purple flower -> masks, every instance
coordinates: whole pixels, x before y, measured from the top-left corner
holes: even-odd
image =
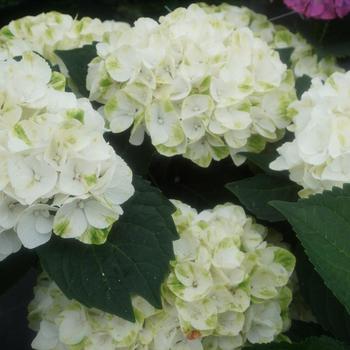
[[[284,2],[288,7],[301,14],[309,18],[328,20],[333,19],[339,17],[343,17],[347,15],[350,11],[350,0],[284,0]]]

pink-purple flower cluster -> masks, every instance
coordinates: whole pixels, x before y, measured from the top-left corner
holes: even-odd
[[[290,8],[306,17],[311,18],[326,20],[330,20],[339,17],[341,18],[347,15],[350,11],[350,0],[284,0],[284,3]]]

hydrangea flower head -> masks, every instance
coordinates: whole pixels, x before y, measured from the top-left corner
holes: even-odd
[[[179,154],[206,168],[213,159],[218,161],[230,155],[238,165],[243,161],[238,152],[246,151],[259,152],[264,148],[266,143],[277,141],[290,121],[286,114],[286,106],[295,99],[293,75],[281,61],[277,52],[245,26],[238,28],[232,23],[213,14],[195,4],[187,8],[179,8],[156,22],[142,17],[128,30],[114,32],[106,36],[104,42],[97,44],[98,56],[90,63],[87,84],[91,99],[104,104],[104,115],[112,132],[121,132],[131,127],[131,143],[141,144],[145,133],[149,135],[153,144],[161,154],[168,156]]]
[[[26,51],[35,51],[43,56],[54,64],[61,63],[54,51],[57,50],[68,50],[78,48],[96,41],[100,41],[106,33],[128,27],[128,24],[120,22],[108,21],[102,22],[98,19],[94,19],[87,17],[80,19],[75,19],[68,15],[62,14],[58,12],[49,12],[34,16],[28,16],[12,21],[0,30],[0,57],[9,57],[20,56]]]
[[[304,93],[300,101],[291,104],[290,111],[295,115],[290,129],[294,132],[294,141],[284,143],[278,150],[280,156],[269,166],[275,170],[289,170],[291,179],[305,188],[299,194],[304,197],[330,189],[334,186],[341,187],[345,183],[350,183],[350,159],[349,155],[350,145],[350,108],[348,96],[350,92],[350,72],[346,73],[335,73],[324,82],[320,79],[315,78],[310,89]]]
[[[0,259],[14,252],[23,244],[26,248],[34,248],[49,241],[52,232],[67,238],[76,238],[84,242],[99,244],[104,242],[111,226],[123,212],[120,205],[133,194],[132,177],[131,171],[125,163],[104,140],[104,121],[101,115],[93,109],[89,101],[83,98],[77,99],[74,94],[65,92],[65,78],[62,74],[52,71],[47,62],[38,54],[26,51],[20,59],[9,58],[0,62],[0,243]]]
[[[339,17],[341,18],[347,15],[350,11],[350,0],[284,0],[284,2],[288,7],[305,16],[311,18],[326,20],[330,20]]]
[[[291,67],[295,76],[298,77],[305,75],[312,77],[320,77],[324,79],[336,71],[341,71],[341,69],[336,63],[336,59],[331,56],[324,57],[320,59],[317,55],[314,48],[310,45],[307,42],[300,34],[296,34],[290,31],[285,27],[280,25],[276,25],[268,19],[265,15],[259,14],[247,8],[234,6],[227,4],[223,4],[219,6],[211,5],[201,4],[201,8],[212,15],[222,20],[228,21],[236,28],[249,27],[254,33],[258,37],[267,43],[272,49],[281,49],[290,48],[292,51],[290,58]]]
[[[53,282],[42,276],[35,290],[35,297],[29,308],[29,318],[31,327],[38,331],[32,345],[34,349],[46,350],[61,349],[78,349],[91,350],[96,349],[189,350],[236,350],[247,344],[255,344],[271,342],[290,326],[288,307],[291,300],[291,292],[288,285],[295,263],[295,257],[286,249],[265,242],[266,229],[247,217],[241,207],[229,204],[222,205],[199,213],[192,208],[177,201],[173,201],[178,210],[172,215],[181,239],[174,243],[175,259],[171,264],[171,271],[162,288],[162,310],[156,310],[140,297],[134,297],[133,302],[136,318],[135,324],[95,309],[86,308],[74,300],[68,300]]]

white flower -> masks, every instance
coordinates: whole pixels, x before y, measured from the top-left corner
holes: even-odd
[[[224,313],[220,313],[218,316],[218,323],[217,328],[219,333],[223,335],[230,336],[235,336],[239,335],[239,334],[243,328],[245,317],[243,313],[240,313],[232,311],[225,311]]]
[[[53,216],[49,213],[55,209],[47,205],[41,204],[37,204],[29,207],[20,214],[16,227],[16,231],[19,238],[24,247],[32,249],[49,241],[51,237],[53,224]]]
[[[200,332],[204,334],[207,332],[211,333],[215,328],[217,331],[217,326],[218,318],[216,305],[214,300],[208,298],[206,299],[202,299],[189,303],[178,299],[176,302],[176,306],[179,316],[180,324],[184,333],[187,334],[194,330],[200,330]]]
[[[96,200],[92,198],[88,199],[77,199],[65,204],[59,208],[55,216],[53,228],[54,232],[58,235],[65,238],[74,238],[81,237],[92,228],[97,229],[103,236],[100,241],[105,241],[107,235],[100,229],[107,229],[118,218],[119,214],[106,207]]]
[[[78,344],[89,334],[90,328],[86,320],[86,315],[84,309],[81,308],[76,310],[66,310],[61,313],[58,320],[59,324],[59,342],[69,345],[74,345]]]
[[[104,114],[109,123],[111,131],[116,133],[125,131],[127,129],[132,125],[134,120],[134,116],[143,113],[144,108],[135,101],[130,98],[127,94],[122,91],[119,91],[109,100],[104,109]]]
[[[45,162],[34,157],[25,157],[15,156],[8,161],[8,174],[14,195],[23,205],[30,205],[40,198],[46,198],[54,189],[57,182],[57,173],[54,168]],[[7,192],[11,194],[11,191]]]
[[[113,152],[113,163],[108,165],[105,175],[101,177],[100,181],[96,187],[91,190],[93,194],[100,202],[106,204],[104,205],[117,213],[122,214],[122,209],[120,205],[127,201],[134,193],[134,188],[131,181],[132,177],[132,172],[124,160],[115,154]]]
[[[237,242],[236,242],[235,238],[225,238],[219,242],[219,243],[215,248],[213,254],[213,259],[212,261],[214,266],[218,268],[234,269],[240,266],[244,259],[244,255],[237,246]]]
[[[90,62],[86,86],[90,92],[90,98],[104,104],[104,114],[112,132],[121,132],[132,126],[130,143],[137,144],[142,143],[144,130],[160,154],[168,156],[180,154],[203,167],[208,167],[212,160],[219,160],[231,155],[237,165],[243,158],[238,159],[237,153],[247,151],[260,152],[267,142],[277,141],[290,121],[286,114],[286,105],[295,99],[294,81],[293,76],[281,61],[277,52],[248,28],[248,23],[239,27],[234,23],[201,5],[194,4],[186,9],[180,8],[159,19],[159,23],[149,19],[141,19],[132,27],[122,33],[118,30],[105,36],[97,46],[98,56]]]
[[[206,338],[203,340],[204,346],[205,349],[216,350],[229,350],[240,349],[243,344],[243,340],[241,336],[237,336],[229,336],[215,337],[211,336]]]
[[[1,193],[0,194],[0,230],[6,230],[11,229],[16,225],[18,218],[25,208],[24,206],[19,203],[14,199]]]
[[[276,335],[282,331],[283,327],[283,322],[281,316],[281,311],[280,306],[277,302],[271,301],[266,303],[258,304],[253,305],[248,311],[247,316],[245,327],[247,328],[247,338],[250,343],[254,344],[259,343],[259,344],[272,342]]]
[[[210,110],[212,107],[213,102],[212,101],[211,97],[206,95],[192,95],[186,98],[185,98],[182,104],[181,115],[181,119],[185,120],[194,117],[207,113],[210,114]]]
[[[4,230],[0,229],[0,261],[4,260],[6,258],[10,255],[20,250],[21,246],[21,242],[18,238],[15,231],[11,230]]]
[[[136,323],[126,321],[118,317],[114,317],[111,323],[111,325],[113,328],[110,333],[113,340],[121,346],[132,346],[137,338],[139,332],[141,327],[139,323],[135,322]]]
[[[304,93],[300,101],[291,104],[290,110],[294,117],[291,129],[294,133],[294,140],[285,143],[278,150],[280,156],[269,165],[273,170],[289,170],[291,180],[296,182],[304,188],[298,193],[303,197],[330,189],[334,186],[341,187],[345,183],[350,182],[349,154],[350,146],[350,121],[349,104],[347,96],[350,90],[350,73],[335,73],[324,82],[315,78],[310,89]]]
[[[57,349],[58,343],[59,343],[58,332],[57,326],[54,323],[44,320],[40,322],[40,326],[39,331],[37,335],[33,341],[31,345],[33,349],[41,350],[52,349]]]
[[[86,243],[102,244],[106,239],[113,224],[123,212],[121,206],[134,193],[131,170],[104,139],[103,134],[105,130],[103,117],[93,109],[89,101],[83,98],[77,99],[74,94],[65,92],[65,78],[59,73],[53,72],[45,60],[34,52],[27,52],[19,59],[6,59],[0,62],[2,73],[0,80],[0,232],[13,230],[14,241],[19,240],[27,248],[31,249],[47,242],[53,232],[63,237],[76,238]],[[15,251],[17,246],[11,247],[7,232],[3,235],[4,245],[3,257]]]
[[[146,124],[149,132],[152,138],[152,141],[155,146],[159,145],[164,144],[169,147],[173,147],[178,145],[182,143],[185,137],[184,132],[182,131],[178,113],[170,101],[161,101],[158,103],[153,103],[149,108],[146,113]]]
[[[109,74],[115,81],[120,82],[124,82],[135,78],[141,67],[141,61],[138,56],[136,50],[131,46],[123,46],[114,51],[114,55],[107,58],[105,63],[106,69]]]
[[[21,62],[12,61],[10,65],[7,64],[3,72],[0,85],[2,89],[6,87],[7,94],[9,98],[13,98],[25,106],[30,107],[45,96],[47,90],[47,86],[51,78],[52,73],[48,63],[39,56],[26,52]]]
[[[178,263],[174,269],[174,273],[170,275],[167,283],[169,288],[175,295],[183,300],[190,302],[196,300],[200,299],[206,296],[209,292],[213,284],[213,282],[210,274],[202,265],[189,262]]]

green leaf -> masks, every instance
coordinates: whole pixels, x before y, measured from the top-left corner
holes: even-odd
[[[309,338],[302,342],[298,343],[288,344],[290,343],[274,343],[263,345],[256,345],[248,348],[254,350],[350,350],[349,346],[346,345],[334,339],[327,337],[323,336],[318,338],[314,337]]]
[[[320,274],[326,284],[338,299],[346,308],[349,313],[350,307],[350,197],[350,185],[346,184],[343,189],[335,188],[331,191],[327,191],[293,203],[288,202],[276,201],[270,203],[285,216],[294,229],[316,271]]]
[[[311,80],[313,79],[307,75],[303,75],[303,76],[296,79],[295,84],[295,85],[297,96],[300,99],[303,93],[309,89],[311,85]]]
[[[271,200],[297,200],[297,193],[300,187],[287,179],[265,174],[258,174],[258,175],[238,181],[233,182],[226,185],[226,188],[232,192],[237,197],[244,207],[257,217],[257,218],[271,222],[276,222],[285,220],[283,216],[275,209],[268,204]]]
[[[281,61],[289,67],[291,66],[291,56],[294,50],[293,48],[289,47],[285,48],[278,49],[275,51],[278,51]]]
[[[86,78],[88,70],[88,65],[91,61],[91,60],[97,56],[96,47],[93,43],[93,45],[86,45],[81,48],[74,49],[70,50],[59,50],[55,52],[62,60],[68,70],[71,82],[81,95],[85,97],[89,97],[89,92],[86,88]]]
[[[300,292],[308,306],[309,306],[318,323],[323,327],[323,329],[329,332],[338,339],[348,342],[350,341],[350,316],[343,305],[338,301],[334,295],[325,285],[322,279],[309,261],[300,243],[294,251],[297,259],[296,271],[298,278]]]
[[[172,241],[177,239],[177,232],[171,216],[174,210],[173,206],[159,191],[140,178],[135,177],[134,182],[136,193],[124,206],[124,213],[113,227],[106,244],[100,245],[87,245],[76,240],[62,239],[55,237],[46,245],[38,249],[39,254],[43,267],[68,297],[76,299],[87,307],[94,307],[129,320],[134,320],[130,296],[135,294],[143,297],[156,307],[161,308],[160,287],[169,270],[169,261],[174,258]]]

